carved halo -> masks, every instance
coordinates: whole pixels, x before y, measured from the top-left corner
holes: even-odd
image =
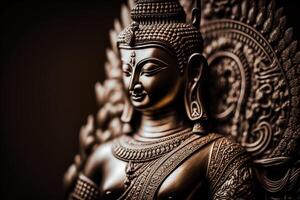
[[[254,156],[261,158],[280,156],[288,156],[295,152],[295,148],[299,135],[299,127],[295,126],[297,121],[299,125],[299,79],[297,75],[298,60],[300,55],[297,51],[297,42],[292,40],[292,29],[286,29],[286,19],[280,8],[276,10],[275,1],[270,1],[258,10],[257,6],[260,2],[246,1],[231,1],[205,1],[203,20],[201,30],[205,39],[205,45],[204,52],[208,60],[210,68],[209,74],[217,83],[209,98],[213,99],[217,95],[222,96],[218,106],[214,105],[214,110],[210,109],[211,114],[218,123],[221,130],[236,137],[247,150]]]

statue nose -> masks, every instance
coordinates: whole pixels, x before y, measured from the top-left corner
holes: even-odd
[[[142,93],[143,89],[143,87],[141,83],[137,83],[137,85],[136,83],[133,89],[133,93],[136,94]]]

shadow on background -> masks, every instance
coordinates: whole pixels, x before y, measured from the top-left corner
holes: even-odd
[[[96,112],[97,108],[94,95],[94,83],[104,78],[103,69],[103,64],[105,60],[105,48],[109,45],[108,30],[112,27],[114,18],[119,16],[121,0],[98,1],[96,2],[73,2],[54,1],[50,3],[38,2],[12,2],[1,6],[1,64],[0,105],[2,118],[0,136],[1,161],[0,166],[0,199],[4,200],[13,199],[41,199],[46,200],[63,199],[62,188],[62,178],[63,174],[72,161],[77,149],[78,130],[85,121],[88,114]],[[287,0],[280,2],[286,6],[286,13],[288,17],[288,23],[296,28],[295,34],[299,40],[298,18],[296,1]]]

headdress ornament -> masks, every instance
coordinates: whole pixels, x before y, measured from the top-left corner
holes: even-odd
[[[186,17],[183,9],[178,0],[137,0],[135,6],[131,12],[131,17],[133,21],[130,26],[127,27],[120,33],[117,41],[119,47],[125,46],[129,46],[131,47],[150,43],[160,45],[166,47],[176,55],[180,69],[182,70],[188,60],[188,57],[194,53],[202,53],[202,38],[199,30],[191,24],[186,22]]]

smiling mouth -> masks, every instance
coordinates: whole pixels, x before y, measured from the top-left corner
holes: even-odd
[[[132,94],[131,97],[132,100],[138,102],[139,102],[143,101],[146,95],[147,94],[143,92],[143,93],[136,94]]]

